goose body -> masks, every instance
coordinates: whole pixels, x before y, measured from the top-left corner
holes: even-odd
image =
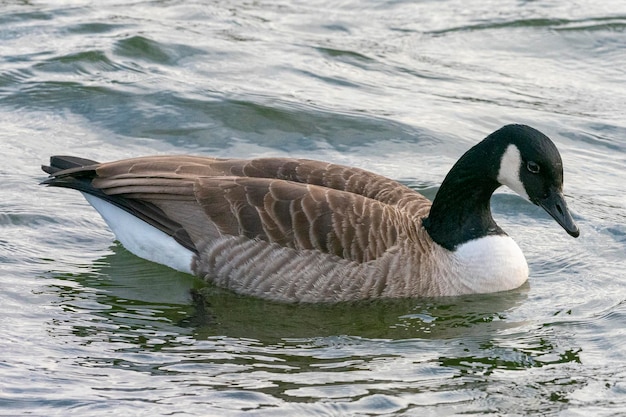
[[[50,174],[47,185],[79,190],[101,215],[123,245],[138,256],[202,278],[239,293],[280,301],[331,302],[373,298],[443,296],[502,291],[519,287],[528,279],[528,266],[519,246],[492,220],[489,204],[492,193],[501,185],[506,185],[523,197],[543,207],[574,238],[579,234],[562,195],[562,165],[560,156],[551,140],[535,129],[522,125],[508,125],[493,133],[462,156],[446,176],[433,202],[397,181],[360,169],[311,160],[285,158],[227,159],[187,156],[152,156],[102,163],[75,157],[55,156],[43,169]]]

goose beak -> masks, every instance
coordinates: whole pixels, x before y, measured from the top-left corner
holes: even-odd
[[[579,236],[579,230],[568,209],[563,195],[561,191],[554,189],[552,189],[546,197],[538,199],[535,203],[541,207],[554,218],[556,222],[564,228],[567,233],[575,238]]]

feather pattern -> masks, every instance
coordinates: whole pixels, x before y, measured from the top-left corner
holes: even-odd
[[[171,219],[186,227],[191,217],[195,223],[209,223],[200,233],[190,232],[195,244],[207,238],[212,239],[222,235],[243,237],[257,241],[262,241],[297,250],[313,250],[361,263],[377,259],[414,229],[420,218],[428,212],[431,203],[418,193],[396,182],[364,170],[308,160],[272,158],[250,160],[160,156],[139,158],[97,165],[92,185],[109,196],[117,196],[136,201],[144,201],[159,208]]]

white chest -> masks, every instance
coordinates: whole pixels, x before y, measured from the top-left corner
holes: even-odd
[[[452,261],[456,267],[458,283],[463,287],[467,293],[486,293],[510,290],[520,286],[528,279],[528,266],[525,258],[521,250],[514,240],[504,234],[495,236],[488,236],[470,241],[458,247],[452,254]]]

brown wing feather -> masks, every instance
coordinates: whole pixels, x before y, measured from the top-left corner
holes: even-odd
[[[199,178],[196,184],[196,196],[206,215],[216,226],[222,234],[242,235],[252,239],[258,239],[296,249],[315,249],[359,262],[364,262],[375,259],[396,244],[396,237],[407,234],[402,222],[397,222],[399,214],[395,208],[365,197],[319,186],[274,179],[238,177]]]
[[[304,159],[280,158],[236,159],[225,159],[189,156],[149,156],[129,159],[101,164],[97,169],[98,176],[106,179],[123,178],[161,178],[192,179],[200,177],[228,176],[279,179],[306,184],[318,185],[361,195],[389,204],[396,204],[401,201],[409,201],[418,200],[423,203],[428,200],[402,184],[380,175],[357,168]]]
[[[177,156],[152,156],[101,164],[97,166],[93,186],[110,195],[152,203],[187,231],[198,247],[217,234],[240,235],[269,242],[296,249],[314,249],[350,260],[364,262],[378,258],[387,250],[397,244],[399,238],[405,239],[421,215],[425,214],[431,204],[423,196],[392,180],[364,170],[316,161],[284,158],[267,158],[248,160]]]

